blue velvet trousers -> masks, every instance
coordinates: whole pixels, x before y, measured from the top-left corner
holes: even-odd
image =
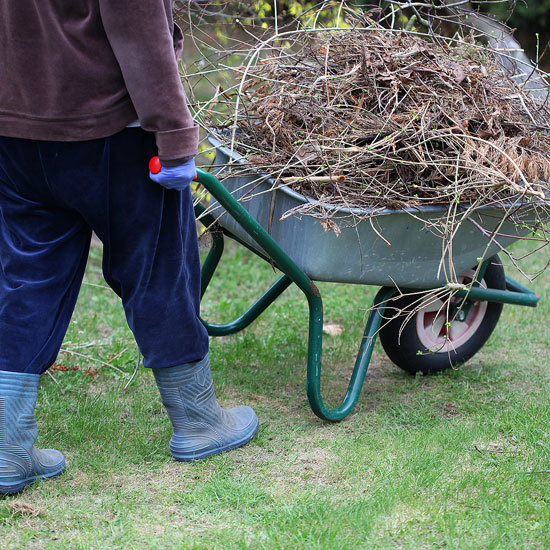
[[[49,142],[0,137],[0,370],[38,374],[47,370],[55,361],[72,315],[83,277],[93,230],[103,243],[103,273],[108,284],[121,298],[128,322],[144,358],[144,365],[153,368],[169,367],[202,359],[208,353],[208,336],[199,319],[200,291],[200,269],[195,221],[190,190],[181,192],[165,189],[149,179],[148,160],[157,153],[154,135],[139,128],[128,128],[113,136],[84,142]]]

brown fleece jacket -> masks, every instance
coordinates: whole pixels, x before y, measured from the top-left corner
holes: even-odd
[[[179,159],[197,154],[199,128],[193,121],[187,105],[176,62],[182,50],[183,35],[172,19],[172,0],[1,0],[0,5],[0,135],[30,139],[60,141],[78,141],[110,136],[138,118],[143,129],[155,133],[161,159]]]

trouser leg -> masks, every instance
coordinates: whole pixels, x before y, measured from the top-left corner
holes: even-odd
[[[153,135],[140,129],[127,129],[109,139],[108,171],[105,177],[101,202],[108,210],[108,215],[96,215],[100,206],[92,211],[88,209],[87,219],[104,244],[104,275],[107,282],[121,297],[129,325],[135,337],[147,367],[161,368],[202,360],[208,352],[208,335],[199,318],[200,300],[200,266],[196,227],[190,188],[182,192],[165,189],[149,179],[148,160],[157,153]]]
[[[0,138],[0,371],[40,374],[47,370],[55,360],[67,329],[77,298],[83,275],[87,257],[91,232],[79,215],[64,208],[57,199],[43,170],[40,150],[35,141]]]

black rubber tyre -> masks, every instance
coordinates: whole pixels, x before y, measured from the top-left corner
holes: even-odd
[[[384,324],[379,334],[383,348],[393,363],[410,374],[422,373],[427,374],[435,373],[464,363],[482,348],[494,330],[502,312],[503,304],[492,302],[473,302],[467,317],[462,322],[455,319],[450,321],[446,317],[448,309],[443,301],[431,303],[414,314],[405,324],[406,314],[401,315]],[[493,256],[481,284],[487,288],[504,290],[506,285],[504,271],[498,256]],[[390,305],[398,310],[411,311],[412,304],[418,302],[418,296],[405,296]],[[473,274],[473,269],[462,277],[463,283],[471,282]]]

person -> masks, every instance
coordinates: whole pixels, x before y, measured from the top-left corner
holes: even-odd
[[[177,461],[197,460],[242,446],[252,439],[259,426],[253,409],[241,405],[225,411],[216,402],[210,371],[207,334],[199,318],[200,268],[190,183],[196,173],[194,159],[198,149],[198,129],[189,111],[177,67],[184,37],[173,21],[171,0],[19,0],[0,3],[0,493],[14,494],[37,479],[58,476],[65,468],[64,456],[57,450],[36,448],[37,429],[34,412],[40,377],[55,361],[71,317],[82,280],[93,230],[103,243],[103,274],[108,284],[120,296],[128,322],[147,366],[152,371],[174,430],[169,449]],[[162,168],[158,174],[149,173],[148,161],[158,154]]]

